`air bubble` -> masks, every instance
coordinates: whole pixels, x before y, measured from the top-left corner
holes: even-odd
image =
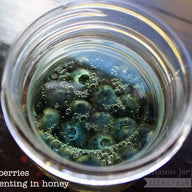
[[[51,141],[50,146],[51,147],[53,151],[58,152],[59,152],[62,146],[62,145],[61,141],[60,141],[56,139],[55,139]]]

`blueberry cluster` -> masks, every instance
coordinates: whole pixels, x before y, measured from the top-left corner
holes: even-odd
[[[106,74],[102,71],[91,67],[86,63],[79,62],[71,58],[63,62],[63,60],[58,63],[56,68],[50,72],[48,76],[43,81],[36,94],[34,105],[34,117],[35,125],[43,139],[51,149],[65,158],[82,164],[98,166],[104,166],[116,164],[132,158],[140,150],[145,146],[153,132],[155,121],[154,109],[151,103],[150,94],[141,94],[134,86],[144,82],[137,82],[133,85],[132,81],[128,82],[124,82],[110,74]]]

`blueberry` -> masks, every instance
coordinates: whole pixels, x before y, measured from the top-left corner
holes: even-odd
[[[112,104],[114,104],[117,98],[116,94],[115,93],[115,92],[111,86],[107,85],[102,85],[98,87],[98,91],[95,94],[95,102],[99,105],[101,105],[105,107],[103,108],[107,108],[107,109],[111,107]]]
[[[135,156],[138,151],[137,149],[133,147],[129,147],[126,151],[123,152],[121,156],[123,160],[127,160],[131,159]]]
[[[112,136],[108,135],[109,134],[105,134],[99,133],[101,134],[97,134],[92,137],[91,138],[89,141],[89,148],[92,149],[101,149],[105,147],[111,146],[111,145],[115,144],[115,141]]]
[[[60,117],[58,111],[54,109],[50,108],[48,108],[43,111],[43,115],[40,121],[41,121],[41,124],[44,129],[48,131],[53,131],[53,129],[54,129],[58,126],[60,121]]]
[[[90,110],[91,106],[87,101],[83,100],[75,100],[72,104],[72,109],[74,113],[81,114],[81,115],[88,114]]]
[[[84,148],[87,141],[87,131],[83,124],[78,123],[80,122],[70,121],[72,122],[65,123],[61,125],[60,131],[59,135],[61,140],[65,143],[75,147],[79,147]]]
[[[99,130],[104,130],[102,129],[107,128],[111,126],[113,121],[113,117],[108,113],[104,112],[96,112],[98,113],[94,113],[90,119],[91,122],[93,126],[97,128]]]
[[[138,138],[137,136],[138,148],[140,149],[144,147],[147,143],[149,139],[150,135],[150,133],[151,133],[153,129],[150,125],[146,124],[142,124],[144,125],[140,125],[138,128]]]
[[[70,84],[72,83],[68,83],[65,81],[50,81],[45,83],[44,91],[42,93],[46,99],[47,101],[47,105],[51,106],[51,107],[64,108],[72,101],[74,94],[74,90],[72,85]]]
[[[147,105],[146,109],[147,107],[146,112],[143,120],[144,122],[142,123],[149,124],[154,124],[157,119],[157,114],[155,108],[155,103],[152,103],[152,97],[149,103],[147,103]]]
[[[132,119],[128,117],[123,117],[125,118],[121,118],[117,119],[117,121],[115,125],[115,128],[114,133],[117,140],[120,141],[124,140],[130,136],[136,131],[137,127],[137,123]]]
[[[50,102],[51,106],[58,105],[60,107],[65,107],[66,105],[67,104],[71,102],[72,98],[72,94],[71,94],[67,91],[64,89],[65,90],[60,89],[62,90],[54,90],[50,91],[48,97],[48,101]]]
[[[139,103],[138,99],[134,97],[129,94],[124,94],[126,95],[122,95],[120,98],[122,102],[123,105],[128,109],[132,111],[137,111],[139,107]]]

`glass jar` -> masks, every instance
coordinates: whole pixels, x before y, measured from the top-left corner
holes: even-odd
[[[43,170],[51,177],[55,179],[62,179],[71,182],[70,187],[79,190],[97,191],[107,189],[112,191],[129,186],[130,182],[134,181],[156,170],[166,163],[179,149],[189,133],[191,128],[192,104],[192,70],[191,61],[185,48],[173,32],[160,21],[144,11],[130,4],[113,0],[105,1],[97,1],[73,2],[59,7],[50,11],[39,18],[26,29],[12,46],[9,52],[3,76],[1,97],[2,107],[5,119],[10,132],[17,143],[24,152]],[[78,164],[63,158],[55,153],[46,146],[40,142],[38,136],[35,132],[30,117],[31,112],[28,108],[28,103],[31,99],[30,95],[44,72],[49,69],[62,54],[69,54],[73,51],[79,51],[86,48],[89,49],[95,49],[112,50],[119,53],[134,60],[134,66],[140,73],[144,75],[153,88],[158,108],[158,120],[156,133],[152,141],[139,156],[132,161],[107,167],[97,167]]]

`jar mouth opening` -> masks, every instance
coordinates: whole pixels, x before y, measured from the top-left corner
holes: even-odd
[[[68,162],[59,157],[55,154],[45,154],[49,151],[42,151],[40,147],[31,136],[26,128],[30,126],[28,124],[15,104],[17,103],[17,98],[14,98],[11,92],[17,91],[12,84],[12,79],[16,76],[9,77],[11,69],[15,64],[10,55],[16,55],[16,49],[21,41],[22,35],[19,39],[12,47],[8,58],[3,77],[1,99],[4,116],[9,129],[13,137],[25,153],[36,163],[49,172],[56,176],[76,182],[83,183],[85,179],[91,184],[91,180],[84,175],[96,173],[97,174],[94,178],[102,178],[96,185],[116,184],[120,181],[123,182],[132,181],[148,174],[160,167],[170,159],[179,149],[187,136],[191,128],[191,110],[192,106],[191,93],[192,86],[191,82],[191,68],[188,72],[188,88],[190,92],[188,96],[186,96],[184,105],[185,113],[181,118],[179,124],[178,122],[172,125],[177,127],[178,132],[174,134],[170,135],[171,139],[167,138],[165,143],[158,148],[158,150],[140,160],[121,165],[119,164],[108,167],[91,167],[78,164],[72,162]],[[149,25],[163,37],[173,50],[178,60],[183,67],[189,67],[190,59],[185,49],[176,36],[165,26],[159,21],[140,10],[134,7],[130,6],[130,10],[128,9],[121,8],[121,11],[133,15]],[[92,6],[96,8],[103,6],[109,7],[113,10],[120,8],[115,5],[97,4],[86,5],[84,6],[80,5],[81,8],[86,8]],[[124,178],[119,177],[115,180],[114,178],[108,176],[108,174],[121,174],[129,170],[134,172],[134,175],[128,175]],[[34,22],[24,33],[25,36],[37,22],[41,22],[45,17],[53,12],[51,11]],[[61,166],[64,170],[58,170],[58,167],[53,164],[55,157]],[[75,172],[79,170],[77,174],[80,178],[82,176],[82,179],[76,179],[76,176],[71,176],[73,171]],[[22,46],[19,51],[23,49],[23,53],[28,48]],[[72,8],[65,7],[66,10],[71,9],[76,10],[76,7]],[[81,170],[85,172],[82,175]],[[155,163],[158,158],[159,162]],[[54,11],[61,9],[57,8]]]

